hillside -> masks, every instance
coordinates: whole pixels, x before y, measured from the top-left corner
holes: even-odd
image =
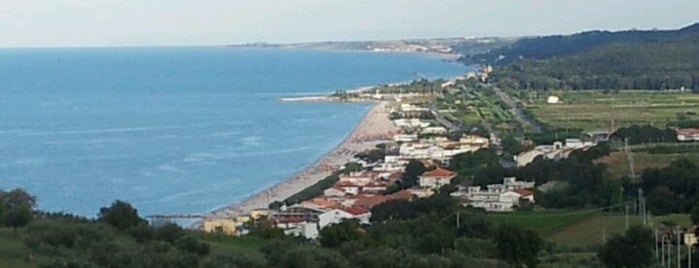
[[[644,41],[628,41],[609,44],[574,53],[564,56],[538,60],[534,59],[524,59],[497,69],[493,80],[504,87],[528,89],[605,89],[609,90],[626,89],[650,89],[655,90],[678,89],[699,89],[699,33],[695,33],[698,27],[683,29],[684,34]]]
[[[558,35],[527,38],[523,38],[511,45],[493,49],[487,52],[473,55],[462,58],[461,60],[470,64],[507,64],[515,62],[519,59],[544,59],[563,56],[583,51],[610,44],[624,42],[641,42],[645,41],[670,39],[688,35],[688,34],[699,33],[699,24],[695,24],[678,30],[632,30],[615,32],[605,31],[591,31],[570,35]]]

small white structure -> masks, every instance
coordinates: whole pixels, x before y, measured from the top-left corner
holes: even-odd
[[[419,176],[419,185],[421,188],[434,189],[438,189],[443,186],[449,184],[456,175],[457,174],[453,172],[439,167],[433,170],[428,171]]]
[[[560,102],[560,98],[558,96],[550,95],[552,96],[548,96],[547,101],[548,104],[556,104]]]

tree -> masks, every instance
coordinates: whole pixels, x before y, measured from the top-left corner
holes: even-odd
[[[31,220],[33,216],[33,209],[36,203],[36,198],[25,191],[21,189],[16,189],[9,192],[0,191],[0,223],[5,226],[17,228],[27,225]]]
[[[523,267],[524,264],[528,267],[535,267],[538,262],[538,253],[543,249],[543,240],[533,231],[524,229],[513,225],[506,224],[499,227],[495,237],[496,249],[499,257],[515,267]]]
[[[609,267],[620,268],[625,267],[629,268],[634,267],[649,267],[653,262],[653,247],[654,241],[652,231],[646,228],[639,226],[632,226],[624,235],[613,237],[608,241],[604,245],[598,252],[598,258]]]
[[[360,240],[362,238],[362,234],[360,230],[359,222],[355,220],[348,220],[337,224],[330,225],[324,228],[320,232],[320,244],[325,247],[338,247],[344,243],[347,242]]]
[[[116,200],[110,207],[102,207],[98,216],[99,220],[107,223],[121,230],[126,230],[132,227],[147,223],[144,219],[140,218],[137,212],[137,209],[133,208],[129,203],[120,200]]]
[[[405,172],[402,174],[400,182],[401,182],[401,188],[405,189],[410,188],[416,185],[418,181],[418,177],[424,173],[426,169],[423,163],[419,160],[411,159],[405,169]]]

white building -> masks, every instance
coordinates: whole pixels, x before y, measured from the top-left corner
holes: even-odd
[[[525,166],[533,161],[536,157],[542,156],[546,159],[552,159],[557,160],[566,158],[574,151],[580,149],[586,149],[595,146],[596,142],[584,142],[579,139],[566,139],[566,143],[556,142],[552,145],[540,145],[529,151],[521,153],[515,157],[516,162],[519,167]]]
[[[472,186],[465,189],[461,188],[456,192],[452,193],[451,196],[462,198],[464,201],[464,206],[469,206],[478,208],[482,208],[488,211],[500,212],[511,211],[519,204],[520,200],[525,199],[534,204],[534,193],[526,189],[534,187],[534,182],[529,182],[517,181],[516,178],[505,178],[502,184],[497,184],[487,185],[487,189],[483,189],[479,186]]]
[[[443,186],[449,184],[456,175],[457,174],[453,172],[439,167],[433,170],[428,171],[419,176],[419,185],[421,188],[434,189],[438,189]]]
[[[332,224],[336,224],[345,220],[354,219],[363,224],[368,224],[371,216],[371,212],[361,207],[354,206],[338,209],[333,209],[323,208],[307,204],[297,204],[277,213],[272,216],[277,227],[283,229],[285,234],[290,235],[296,235],[305,237],[309,239],[314,239],[318,238],[320,230]]]

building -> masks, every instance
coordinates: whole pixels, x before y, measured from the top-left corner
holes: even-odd
[[[676,128],[677,136],[677,140],[682,142],[687,141],[699,141],[699,128],[678,128],[677,130]]]
[[[422,188],[434,189],[438,189],[443,186],[451,183],[451,181],[457,174],[449,170],[439,167],[433,170],[428,171],[419,176],[419,186]]]
[[[309,239],[317,239],[321,230],[330,225],[339,223],[346,220],[357,220],[363,224],[370,224],[371,212],[367,209],[357,206],[352,206],[344,208],[324,208],[307,203],[294,205],[288,208],[284,211],[281,211],[272,216],[276,227],[282,229],[286,235],[293,235],[302,236]]]
[[[488,211],[501,212],[511,211],[519,204],[521,200],[527,200],[534,204],[534,193],[526,189],[534,187],[534,182],[517,181],[514,177],[503,179],[503,184],[497,184],[487,185],[486,189],[482,189],[480,186],[462,187],[457,191],[451,194],[451,196],[459,198],[463,201],[463,206],[469,206],[478,208],[482,208]]]
[[[546,159],[560,160],[566,158],[574,151],[580,149],[587,149],[598,144],[594,142],[584,142],[579,139],[566,139],[566,143],[560,142],[561,141],[556,142],[552,145],[540,145],[529,151],[521,153],[514,158],[519,167],[525,166],[530,163],[535,159],[540,156]]]

